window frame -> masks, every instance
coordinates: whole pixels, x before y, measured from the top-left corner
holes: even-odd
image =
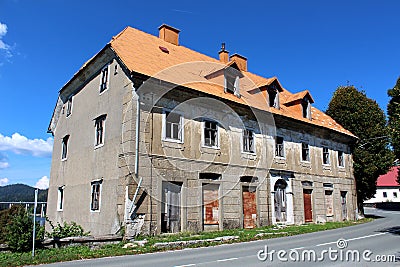
[[[285,147],[285,142],[284,137],[280,136],[276,136],[275,139],[275,153],[274,151],[275,158],[279,158],[283,159],[286,158]],[[281,145],[282,147],[282,149],[281,150],[283,155],[278,154],[277,152],[279,151],[278,149],[278,145]],[[281,138],[282,139],[282,143],[280,144],[278,144],[278,138]]]
[[[220,149],[220,129],[219,124],[217,121],[210,119],[206,118],[202,120],[202,147],[210,148],[215,149]],[[206,137],[205,133],[206,127],[206,122],[215,123],[216,125],[216,130],[215,128],[216,134],[216,141],[215,139],[216,144],[215,146],[211,146],[206,144]]]
[[[184,143],[184,118],[182,114],[182,113],[170,110],[171,109],[163,109],[162,120],[162,141],[174,142],[179,143]],[[169,114],[171,113],[179,115],[179,122],[178,139],[170,138],[172,137],[167,137],[167,117],[168,117],[167,113]]]
[[[90,212],[100,212],[101,207],[101,203],[102,197],[101,198],[102,188],[102,184],[103,180],[102,179],[100,180],[96,180],[91,182],[91,188],[90,193],[91,191],[90,197],[91,201],[90,202]],[[94,207],[94,196],[95,198],[94,190],[98,185],[98,192],[97,207]]]
[[[249,128],[245,128],[242,130],[241,147],[241,152],[244,153],[252,154],[256,154],[256,142],[255,133],[253,129]],[[247,135],[245,134],[246,132],[251,133],[252,144],[249,148],[249,150],[246,150],[245,147],[245,136],[250,137],[250,135]],[[249,137],[248,139],[247,137],[247,143],[251,142],[250,141]]]
[[[100,77],[99,93],[100,95],[102,94],[109,89],[110,69],[109,71],[109,68],[110,64],[108,63],[101,69],[100,74],[101,74]],[[104,78],[106,78],[105,84],[104,82]],[[104,75],[104,72],[106,72],[106,75]]]
[[[339,168],[345,168],[345,161],[344,152],[340,150],[338,151],[337,152],[337,163]],[[342,159],[340,162],[340,158]],[[343,164],[340,164],[341,163]]]
[[[68,146],[70,135],[65,135],[62,139],[61,157],[61,161],[63,161],[67,160],[68,156]]]
[[[330,149],[327,147],[322,147],[322,164],[326,166],[330,166],[331,164],[331,160]],[[326,153],[328,155],[327,160],[327,162],[325,162],[325,157]],[[325,152],[324,150],[326,149],[327,151]]]
[[[102,114],[104,115],[99,116],[94,119],[95,134],[94,147],[97,148],[101,147],[104,145],[105,141],[105,130],[106,126],[105,123],[107,115],[106,114]],[[101,127],[102,131],[100,143],[99,144],[98,135],[98,130],[99,132],[98,126],[98,122],[101,122]]]
[[[382,196],[383,194],[383,198],[387,198],[387,192],[385,191],[384,190]]]
[[[59,187],[58,186],[57,197],[57,211],[63,211],[64,205],[65,191],[65,187],[64,185]]]
[[[301,153],[300,158],[301,162],[305,162],[309,163],[311,162],[310,147],[309,143],[303,142],[300,144],[301,148]],[[303,157],[304,145],[305,145],[308,147],[306,148],[308,152],[307,153],[307,157],[305,160]]]

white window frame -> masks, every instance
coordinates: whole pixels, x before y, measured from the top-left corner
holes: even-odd
[[[63,211],[64,206],[65,190],[65,186],[60,186],[59,188],[58,186],[57,201],[57,211]]]
[[[67,160],[68,156],[68,145],[70,137],[70,135],[65,135],[62,139],[61,156],[61,161],[63,161]],[[66,139],[66,143],[65,141]]]
[[[286,158],[285,145],[285,140],[283,136],[276,136],[275,139],[274,156],[275,158],[279,158],[284,159]],[[277,155],[277,152],[276,154],[278,144],[277,142],[278,138],[282,138],[282,146],[283,156]]]
[[[331,156],[330,149],[327,147],[322,147],[322,155],[321,153],[322,157],[322,164],[325,166],[330,166],[331,164]],[[324,149],[327,149],[328,156],[327,160],[328,158],[328,162],[326,163],[324,163]]]
[[[256,154],[256,139],[254,130],[250,128],[246,128],[242,130],[241,147],[241,152],[244,153],[252,154]],[[245,150],[244,143],[245,131],[251,132],[253,142],[252,147],[252,151],[251,148],[247,151]]]
[[[69,117],[72,113],[73,99],[73,95],[71,95],[67,100],[67,104],[66,117]]]
[[[163,111],[162,118],[162,140],[164,141],[180,143],[184,143],[184,118],[182,114],[180,112],[172,111],[168,109],[164,109]],[[178,137],[178,139],[170,138],[166,136],[167,130],[167,113],[173,113],[179,115],[180,117]]]
[[[90,212],[100,212],[101,208],[102,194],[102,184],[103,180],[101,178],[100,180],[96,180],[91,182],[90,199]],[[94,187],[94,186],[99,185],[98,202],[98,207],[97,209],[93,209],[94,192],[93,193]]]
[[[94,145],[95,149],[103,146],[105,142],[105,135],[106,129],[105,131],[106,125],[106,123],[105,123],[107,115],[105,114],[100,116],[99,116],[94,119],[95,137],[94,141]],[[97,133],[98,129],[97,124],[98,121],[102,121],[102,138],[101,143],[98,143],[97,140]]]
[[[202,147],[208,148],[219,149],[220,149],[220,129],[219,124],[217,121],[210,119],[203,119],[202,122],[202,142]],[[217,127],[216,128],[217,133],[216,136],[216,141],[217,145],[215,146],[210,146],[205,144],[205,122],[210,122],[215,123]]]
[[[305,142],[301,142],[303,143],[300,143],[300,160],[301,162],[305,162],[309,163],[311,162],[310,147],[309,143]],[[306,159],[305,161],[303,158],[303,144],[306,145],[307,145],[308,151],[308,160]]]
[[[345,168],[345,155],[343,151],[337,151],[337,166],[340,168]],[[340,152],[342,155],[342,165],[340,165],[339,156],[340,158]]]
[[[109,89],[110,75],[110,70],[109,68],[110,64],[108,63],[101,69],[100,74],[100,79],[99,92],[100,96],[102,94]],[[104,82],[103,84],[104,71],[107,70],[107,79],[105,85],[106,88],[104,90],[103,87]]]

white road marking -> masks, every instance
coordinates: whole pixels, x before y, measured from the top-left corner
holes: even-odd
[[[345,239],[345,241],[351,241],[356,240],[363,239],[371,237],[373,237],[383,235],[388,233],[386,232],[382,233],[380,233],[371,235],[358,237],[349,239]],[[338,242],[336,241],[332,242],[329,242],[315,245],[316,247],[328,245],[332,244],[336,244]]]
[[[217,260],[217,262],[221,262],[230,261],[236,260],[239,258],[226,258],[228,259],[223,259]]]
[[[186,265],[173,266],[176,267],[183,267],[194,266],[197,264],[184,264]]]

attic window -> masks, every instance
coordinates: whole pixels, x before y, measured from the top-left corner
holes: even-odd
[[[311,119],[311,105],[308,99],[306,97],[304,100],[303,98],[301,105],[302,103],[302,114],[303,118]]]
[[[163,52],[169,54],[169,50],[165,47],[159,46],[159,49]]]
[[[240,97],[240,77],[229,73],[225,73],[225,92],[233,94],[239,97]]]
[[[271,85],[268,89],[269,102],[269,106],[274,108],[279,109],[279,92],[275,85]]]

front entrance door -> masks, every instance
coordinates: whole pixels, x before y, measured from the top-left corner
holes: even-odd
[[[180,232],[181,228],[181,191],[182,183],[162,182],[162,213],[161,232],[169,232],[173,233]]]
[[[342,221],[347,220],[347,198],[346,200],[347,192],[345,191],[341,191],[341,200],[342,216]]]
[[[243,205],[243,227],[246,228],[255,228],[257,225],[257,215],[256,194],[256,187],[244,186],[243,187],[242,197]]]
[[[313,220],[312,203],[312,197],[311,199],[312,194],[312,190],[308,189],[304,189],[303,192],[304,206],[304,210],[305,222],[312,222]]]

